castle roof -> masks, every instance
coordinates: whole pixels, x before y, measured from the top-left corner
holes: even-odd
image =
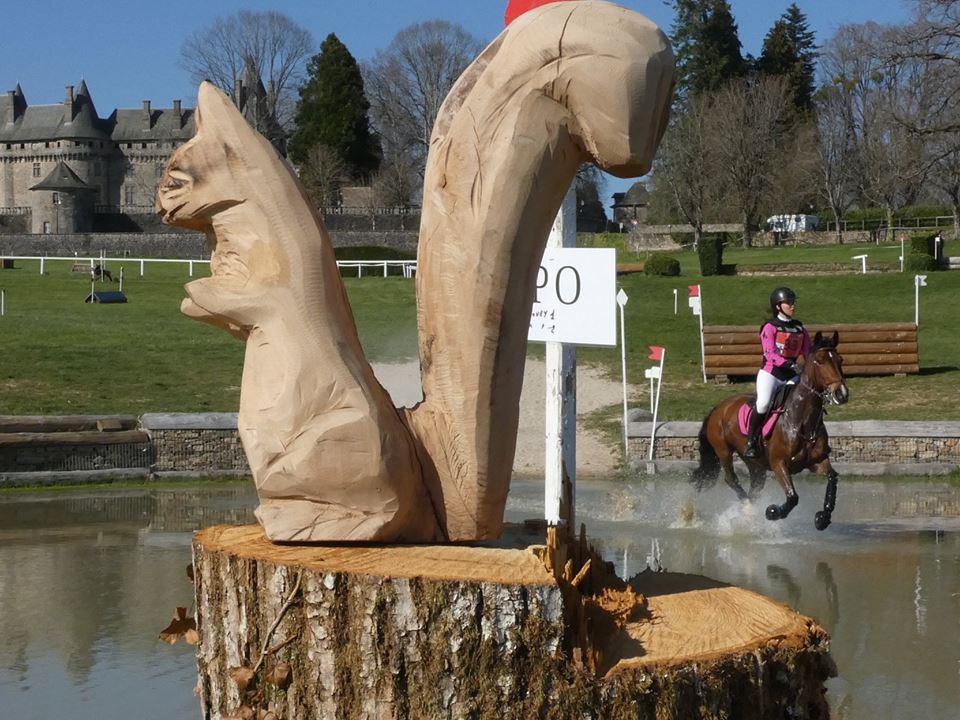
[[[101,118],[98,114],[85,81],[81,81],[76,93],[68,86],[65,101],[61,104],[28,106],[19,83],[14,90],[0,96],[0,143],[20,143],[59,140],[108,140],[114,142],[185,140],[193,136],[193,109],[180,110],[178,101],[174,108],[150,110],[148,102],[143,109],[117,109],[106,118]]]
[[[30,190],[43,190],[60,191],[95,190],[88,185],[63,161],[59,161],[48,175],[40,182],[30,188]]]
[[[150,109],[150,122],[147,124],[145,109],[116,109],[107,120],[111,127],[110,136],[114,142],[124,142],[156,140],[188,140],[193,135],[194,125],[194,109],[181,110],[179,115],[174,108]]]
[[[629,188],[626,193],[614,193],[614,207],[631,206],[644,206],[648,204],[649,200],[649,193],[642,181],[638,181]]]

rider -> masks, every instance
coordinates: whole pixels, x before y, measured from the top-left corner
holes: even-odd
[[[760,432],[775,393],[785,383],[794,382],[801,371],[797,362],[801,357],[805,360],[811,349],[811,341],[801,322],[793,318],[795,310],[796,294],[789,287],[778,287],[771,292],[770,301],[772,317],[762,325],[760,335],[763,354],[763,364],[757,375],[756,385],[757,395],[755,411],[751,416],[747,441],[743,454],[745,458],[760,457]]]

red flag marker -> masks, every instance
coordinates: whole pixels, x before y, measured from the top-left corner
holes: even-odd
[[[559,0],[509,0],[505,15],[505,25],[509,25],[514,20],[523,14],[535,8],[548,3],[557,1]]]
[[[688,285],[689,291],[689,297],[699,297],[700,291],[700,285]]]
[[[651,352],[647,359],[655,361],[660,361],[663,356],[664,348],[659,346],[649,346]]]

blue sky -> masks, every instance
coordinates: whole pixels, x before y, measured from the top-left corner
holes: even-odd
[[[282,11],[313,34],[318,44],[331,31],[343,41],[358,60],[366,60],[388,44],[397,31],[416,22],[439,18],[458,23],[482,40],[491,40],[502,28],[506,0],[349,0],[343,3],[326,0],[276,0],[270,3],[254,3],[231,0],[171,0],[121,3],[103,0],[36,2],[29,0],[2,0],[3,36],[0,45],[0,92],[12,89],[19,81],[30,105],[62,102],[65,86],[85,78],[100,115],[106,115],[117,107],[136,108],[147,98],[157,107],[170,107],[174,98],[182,99],[186,107],[195,105],[196,89],[178,63],[182,38],[216,18],[244,9]],[[840,25],[864,21],[897,22],[907,19],[909,3],[898,0],[797,0],[819,42],[826,40]],[[745,53],[759,54],[764,35],[789,4],[790,0],[731,0]],[[664,0],[624,0],[618,3],[648,16],[669,33],[673,12]],[[608,192],[621,191],[630,184],[611,178]]]

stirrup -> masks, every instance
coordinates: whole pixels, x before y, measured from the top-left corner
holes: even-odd
[[[747,458],[759,458],[761,454],[758,442],[753,442],[748,438],[746,445],[743,452],[742,457]]]

